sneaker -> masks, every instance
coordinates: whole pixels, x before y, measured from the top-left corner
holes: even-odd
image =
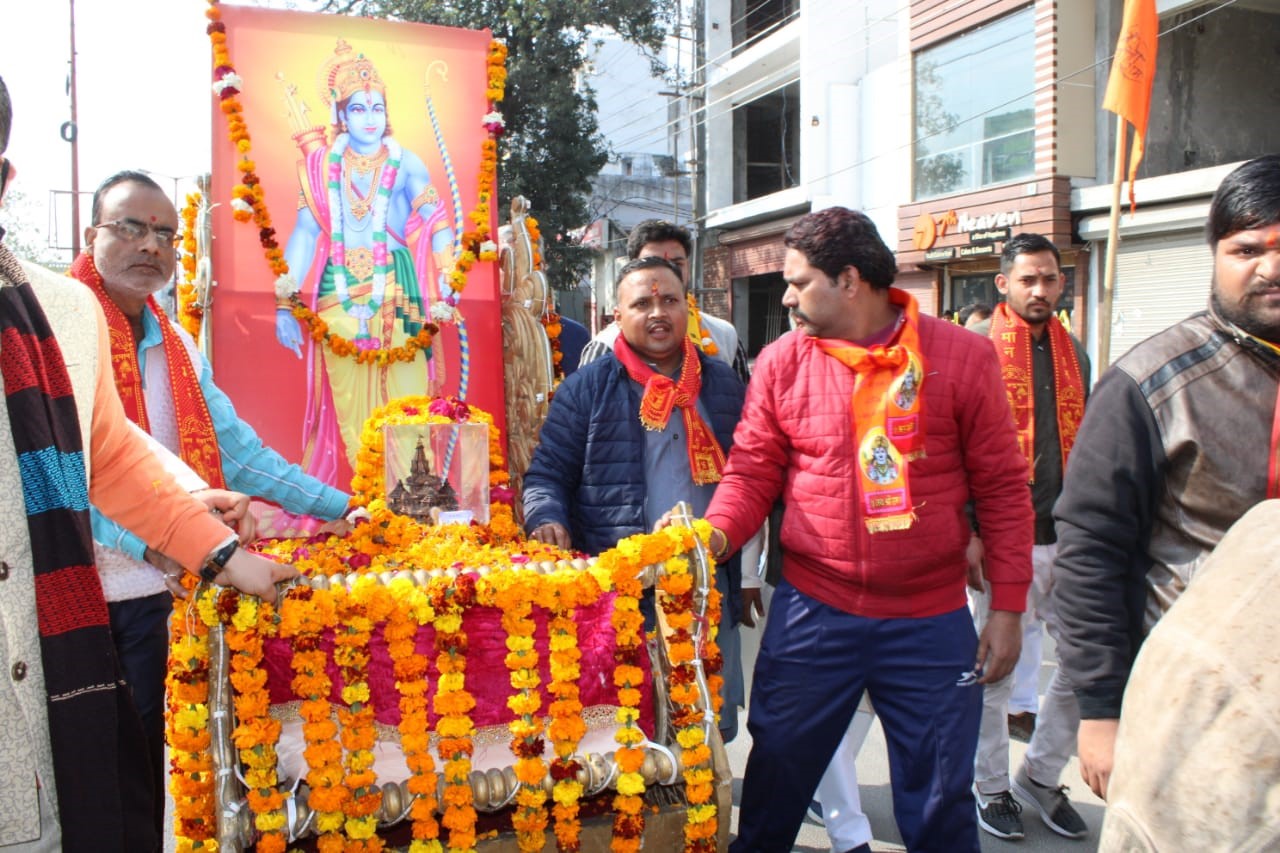
[[[1020,816],[1021,806],[1008,791],[995,795],[987,796],[980,793],[975,787],[974,792],[977,808],[977,815],[979,826],[993,836],[1008,840],[1022,840],[1025,834]]]
[[[1029,743],[1035,729],[1036,719],[1036,714],[1032,712],[1023,712],[1008,715],[1009,738],[1025,743]]]
[[[1082,818],[1070,803],[1066,786],[1049,787],[1041,785],[1031,779],[1023,767],[1017,773],[1012,784],[1012,788],[1017,797],[1034,806],[1039,812],[1043,821],[1052,831],[1067,838],[1078,839],[1085,837],[1088,832],[1088,827]]]
[[[820,826],[825,826],[825,822],[824,818],[822,804],[815,799],[810,802],[807,811],[808,818]]]

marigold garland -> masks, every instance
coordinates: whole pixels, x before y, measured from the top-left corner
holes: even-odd
[[[695,621],[695,580],[684,555],[676,555],[666,560],[658,585],[663,593],[659,600],[671,634],[668,640],[668,654],[672,668],[669,692],[677,741],[681,747],[686,796],[689,807],[684,828],[685,850],[689,853],[710,853],[716,849],[717,813],[712,799],[714,791],[710,749],[706,742],[706,734],[719,713],[719,690],[715,694],[709,716],[699,707],[704,699],[698,687],[697,654],[693,629]],[[714,647],[711,632],[719,614],[718,605],[713,611],[710,592],[715,587],[713,582],[707,592],[707,619],[703,626],[704,647]],[[695,522],[696,527],[706,522]],[[709,527],[703,531],[709,536]]]
[[[562,362],[564,357],[561,340],[562,326],[560,314],[548,308],[544,313],[541,320],[549,342],[552,354],[554,378],[558,382],[564,379],[564,370]]]
[[[393,579],[388,588],[393,605],[384,629],[389,654],[393,662],[399,695],[401,747],[411,774],[406,788],[414,798],[410,811],[413,839],[409,848],[410,853],[441,853],[442,847],[438,839],[440,826],[436,818],[438,780],[431,751],[426,697],[429,659],[417,651],[416,639],[419,628],[431,623],[434,614],[425,592],[405,577]]]
[[[505,663],[510,672],[510,682],[513,692],[506,703],[516,716],[509,724],[512,752],[516,756],[515,775],[520,784],[515,796],[516,810],[512,818],[519,849],[524,853],[536,853],[544,847],[547,816],[544,806],[546,794],[542,787],[547,770],[543,759],[543,722],[537,715],[541,705],[539,663],[534,637],[533,598],[518,581],[516,572],[508,572],[490,581],[496,588],[493,603],[502,613],[501,622],[507,633]]]
[[[205,308],[198,303],[195,282],[198,263],[196,228],[197,219],[204,196],[199,192],[187,194],[180,216],[182,228],[180,263],[182,270],[182,278],[177,287],[177,312],[180,325],[198,342]]]
[[[548,733],[556,756],[551,765],[554,830],[558,850],[567,853],[580,850],[579,803],[584,793],[582,783],[576,780],[580,765],[574,758],[586,730],[582,715],[579,686],[581,651],[578,644],[578,630],[574,615],[577,608],[597,599],[601,589],[589,572],[573,575],[559,573],[551,578],[553,597],[548,628],[552,703]]]
[[[341,833],[345,820],[344,807],[351,794],[342,784],[343,777],[342,750],[329,701],[331,686],[322,640],[324,631],[336,622],[337,610],[333,596],[304,586],[295,586],[288,591],[280,607],[279,636],[292,641],[293,692],[302,699],[298,712],[303,721],[304,756],[308,769],[306,780],[310,789],[309,804],[316,814],[316,829],[319,835],[318,848],[327,851],[341,850],[345,844]]]
[[[462,616],[465,609],[475,603],[475,575],[465,574],[458,577],[452,587],[433,586],[430,597],[435,614],[433,622],[439,679],[432,705],[439,717],[436,728],[438,753],[444,762],[443,816],[440,823],[449,830],[447,853],[460,853],[473,849],[476,842],[474,796],[470,781],[474,729],[470,715],[475,705],[474,697],[465,689],[467,637],[463,629]]]
[[[226,28],[222,20],[219,0],[210,0],[206,15],[211,22],[206,28],[212,44],[215,85],[223,114],[227,117],[229,138],[241,157],[236,166],[241,175],[241,181],[232,190],[233,217],[240,222],[252,221],[258,226],[260,242],[272,273],[278,276],[288,274],[288,266],[275,235],[254,161],[250,159],[251,139],[243,117],[243,107],[238,98],[240,79],[236,73],[227,47]]]
[[[334,627],[334,661],[339,666],[343,682],[341,694],[343,702],[338,708],[340,739],[345,751],[343,785],[351,794],[343,806],[346,853],[379,853],[383,848],[382,841],[376,834],[381,797],[373,767],[376,733],[374,713],[368,681],[369,645],[374,624],[385,621],[392,609],[392,603],[374,576],[364,575],[356,579],[351,590],[339,586],[335,591],[338,621]]]
[[[174,831],[178,853],[206,850],[216,843],[217,830],[214,815],[214,773],[209,725],[209,651],[208,628],[184,602],[175,608],[170,621],[171,637],[166,678],[166,731],[170,754],[169,788],[174,800]]]
[[[235,71],[227,45],[225,24],[221,20],[220,0],[210,0],[206,15],[210,21],[207,30],[213,50],[214,90],[221,102],[221,109],[227,119],[229,137],[240,155],[237,167],[242,179],[233,189],[231,205],[234,219],[242,222],[253,221],[258,227],[259,242],[277,283],[289,280],[289,267],[275,236],[256,165],[250,157],[252,145],[239,96],[242,80]],[[497,253],[489,248],[490,204],[496,182],[497,160],[497,138],[502,126],[499,121],[490,127],[488,138],[482,143],[481,165],[477,185],[477,203],[468,218],[477,227],[463,235],[460,249],[448,274],[449,284],[454,293],[448,300],[452,306],[466,286],[469,272],[477,260],[494,261]],[[293,290],[287,295],[293,315],[308,326],[311,338],[326,345],[336,356],[356,358],[359,363],[386,366],[393,362],[412,361],[418,350],[428,349],[432,340],[421,333],[401,346],[383,349],[362,349],[330,329],[297,298],[297,285],[293,282]],[[486,59],[488,112],[492,113],[505,94],[507,48],[499,42],[491,41]],[[439,331],[430,325],[432,335]]]
[[[255,598],[240,595],[233,590],[223,590],[219,596],[218,615],[225,627],[225,640],[230,654],[231,680],[237,724],[232,735],[244,772],[247,802],[254,815],[254,826],[260,833],[257,848],[258,853],[282,853],[286,848],[285,794],[277,788],[277,749],[282,725],[268,714],[270,704],[265,671],[262,667],[264,639],[275,634],[276,623],[272,606]]]

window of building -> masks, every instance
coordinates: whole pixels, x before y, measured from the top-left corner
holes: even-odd
[[[772,272],[746,277],[748,316],[745,345],[749,357],[755,358],[762,348],[790,329],[788,313],[781,301],[787,286],[781,272]]]
[[[799,182],[799,143],[800,133],[799,110],[799,83],[795,82],[735,109],[733,115],[735,164],[734,203],[757,198],[797,186]]]
[[[914,54],[915,111],[914,116],[914,184],[916,200],[937,197],[1030,177],[1034,172],[1035,119],[1034,96],[1034,13],[1030,7]]]
[[[732,0],[731,11],[733,21],[732,30],[735,53],[740,49],[747,47],[794,19],[799,13],[799,0]]]

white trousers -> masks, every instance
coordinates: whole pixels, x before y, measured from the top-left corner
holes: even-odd
[[[822,805],[824,823],[834,851],[845,851],[872,841],[872,831],[868,819],[861,809],[856,770],[856,759],[871,727],[875,715],[865,693],[862,700],[818,785],[816,798]]]
[[[1024,761],[1025,770],[1036,783],[1056,787],[1062,771],[1073,753],[1079,721],[1079,707],[1071,685],[1059,667],[1051,680],[1041,704],[1035,730]],[[1012,675],[994,684],[986,685],[977,751],[975,757],[975,783],[978,791],[985,796],[994,795],[1010,790],[1008,716],[1014,679]],[[1034,545],[1032,553],[1033,578],[1024,621],[1038,617],[1042,620],[1051,637],[1059,637],[1059,624],[1049,598],[1052,581],[1052,565],[1057,551],[1055,545]],[[989,596],[971,590],[975,619],[979,632],[984,627],[989,613]]]

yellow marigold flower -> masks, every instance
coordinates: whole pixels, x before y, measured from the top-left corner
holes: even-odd
[[[368,703],[370,699],[370,690],[368,684],[364,682],[360,682],[355,684],[345,686],[342,690],[341,695],[344,702],[349,705],[354,705],[357,703]]]
[[[619,776],[616,787],[617,793],[627,796],[635,796],[642,795],[645,790],[645,786],[643,776],[638,773],[624,773]]]
[[[676,740],[684,749],[688,750],[704,742],[703,730],[699,727],[690,727],[681,730],[676,733]]]
[[[207,705],[200,705],[190,706],[173,714],[173,723],[175,728],[196,731],[203,730],[208,726],[209,713]]]
[[[437,631],[448,633],[456,633],[461,629],[462,623],[462,618],[460,613],[450,613],[437,615],[434,621],[434,625]]]

